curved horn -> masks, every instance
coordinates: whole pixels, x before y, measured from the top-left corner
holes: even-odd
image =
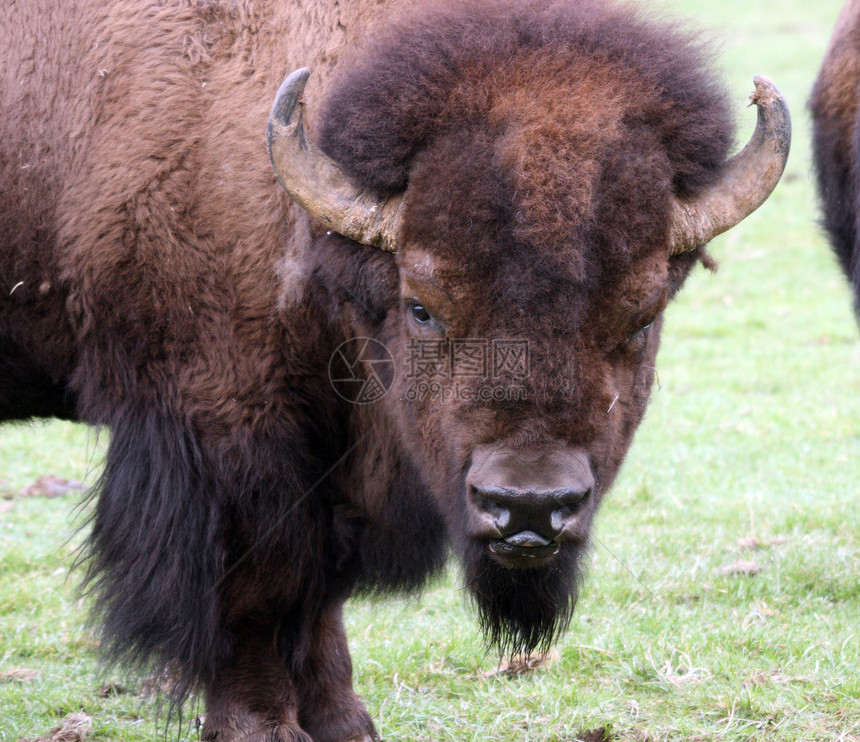
[[[778,183],[788,158],[791,138],[791,121],[788,107],[781,93],[769,78],[757,75],[754,79],[755,91],[749,98],[757,107],[757,124],[754,134],[745,148],[727,163],[722,178],[692,201],[674,200],[670,237],[670,255],[675,255],[695,249],[737,224],[763,204]]]
[[[395,251],[402,201],[402,196],[382,199],[353,185],[336,163],[320,151],[307,137],[303,129],[301,96],[310,73],[309,68],[302,68],[292,73],[281,85],[271,111],[267,128],[267,140],[270,161],[280,184],[294,201],[312,216],[331,229],[355,241],[391,252]]]

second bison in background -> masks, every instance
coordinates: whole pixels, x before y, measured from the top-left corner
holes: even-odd
[[[860,91],[860,0],[849,0],[843,8],[813,90],[811,105],[813,121],[813,154],[824,217],[824,224],[836,255],[853,288],[855,312],[860,321],[860,196]]]
[[[548,645],[569,620],[595,511],[618,472],[649,399],[664,309],[702,255],[702,245],[762,204],[778,180],[788,152],[789,122],[784,103],[769,80],[756,78],[759,124],[748,148],[727,163],[732,134],[730,107],[692,37],[644,19],[634,10],[590,1],[493,0],[444,3],[389,0],[176,0],[87,3],[41,0],[0,17],[0,220],[0,418],[60,415],[110,427],[111,439],[93,513],[87,576],[103,620],[103,647],[112,657],[173,669],[183,690],[201,689],[208,705],[202,738],[219,742],[342,742],[374,738],[374,724],[353,688],[341,610],[354,591],[415,590],[455,553],[490,643],[511,652]],[[291,200],[278,189],[262,139],[271,99],[286,70],[307,64],[284,83],[268,126],[271,161]]]

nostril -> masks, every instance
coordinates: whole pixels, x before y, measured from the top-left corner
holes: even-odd
[[[560,509],[568,514],[574,514],[590,496],[592,492],[591,488],[577,492],[570,491],[563,494],[559,501],[561,506]]]
[[[473,501],[478,508],[489,516],[499,529],[504,529],[508,527],[511,519],[511,514],[509,508],[485,492],[480,491],[473,487],[472,489]]]
[[[581,492],[568,492],[561,496],[557,501],[559,506],[554,509],[551,515],[551,526],[557,532],[561,532],[568,520],[575,516],[582,506],[591,495],[592,490],[590,488]]]

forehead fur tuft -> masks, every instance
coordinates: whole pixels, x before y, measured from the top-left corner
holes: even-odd
[[[414,157],[446,133],[472,128],[496,139],[499,149],[497,166],[538,192],[563,189],[575,194],[554,218],[561,220],[579,219],[594,195],[590,192],[612,153],[597,155],[598,140],[632,138],[663,153],[663,171],[675,193],[689,197],[714,179],[728,154],[733,132],[725,93],[708,69],[708,55],[696,37],[676,24],[647,21],[634,8],[600,2],[564,0],[444,0],[394,22],[388,32],[358,53],[355,63],[336,77],[322,115],[321,145],[358,183],[384,196],[405,189]],[[614,165],[625,168],[623,154]]]

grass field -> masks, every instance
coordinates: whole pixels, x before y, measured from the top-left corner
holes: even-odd
[[[796,132],[785,180],[762,210],[711,246],[721,268],[715,276],[699,270],[669,310],[659,364],[659,386],[622,474],[599,516],[589,577],[569,632],[543,667],[521,676],[496,672],[497,657],[486,653],[454,570],[422,597],[352,603],[347,614],[358,688],[387,741],[466,740],[571,742],[601,727],[612,740],[860,740],[860,344],[847,289],[815,223],[806,101],[840,3],[836,0],[724,0],[707,3],[678,0],[667,7],[693,17],[723,40],[721,64],[739,107],[739,138],[746,139],[754,126],[754,111],[743,108],[754,74],[765,73],[778,83],[792,107]],[[0,741],[43,736],[69,713],[82,711],[92,717],[94,740],[149,740],[164,732],[164,710],[141,691],[140,681],[99,670],[96,642],[83,624],[87,608],[73,594],[78,575],[67,573],[79,538],[73,529],[78,499],[73,493],[50,499],[16,494],[42,474],[94,481],[105,441],[84,428],[58,424],[0,428],[0,573]],[[167,738],[195,738],[193,725],[187,723]]]

